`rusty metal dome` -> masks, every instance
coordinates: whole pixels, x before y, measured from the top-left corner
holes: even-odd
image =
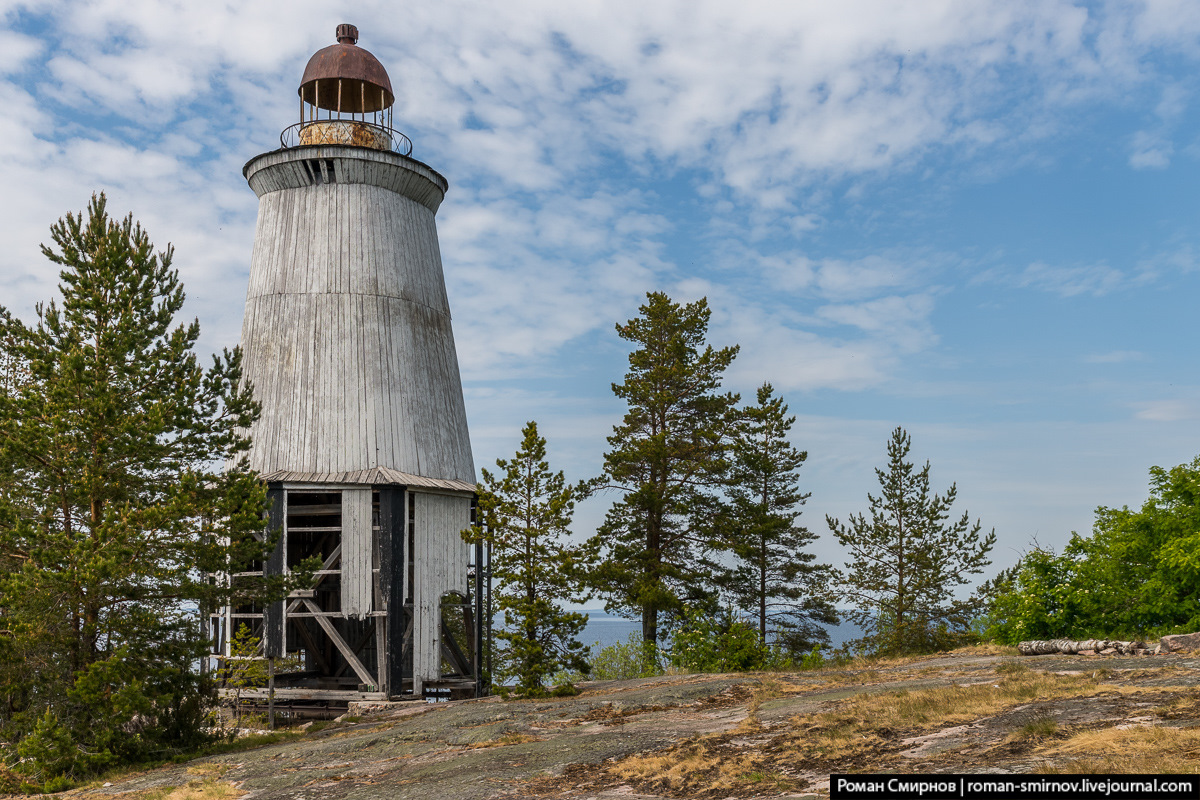
[[[319,50],[310,59],[305,69],[298,92],[304,102],[328,111],[355,113],[371,113],[381,111],[391,106],[395,98],[388,75],[379,60],[367,50],[357,46],[358,30],[354,25],[344,24],[337,27],[338,43]]]

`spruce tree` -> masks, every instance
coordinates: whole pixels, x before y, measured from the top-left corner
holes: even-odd
[[[987,557],[995,542],[995,530],[982,537],[979,520],[972,525],[966,512],[956,521],[951,521],[950,510],[957,496],[953,483],[943,496],[930,491],[929,461],[918,471],[908,459],[912,438],[898,426],[887,444],[888,470],[875,469],[882,493],[877,497],[868,493],[870,516],[852,515],[847,526],[827,515],[827,523],[841,544],[849,549],[853,557],[841,579],[842,597],[856,608],[848,616],[866,632],[864,643],[876,652],[920,652],[952,644],[965,632],[978,605],[973,599],[955,600],[954,591],[992,562]]]
[[[630,369],[621,384],[613,384],[613,391],[629,408],[608,439],[611,449],[605,455],[605,472],[592,486],[622,492],[589,545],[597,561],[591,579],[611,609],[641,614],[643,641],[656,647],[660,612],[681,612],[688,603],[712,605],[713,577],[707,554],[717,537],[713,522],[723,514],[720,491],[725,483],[737,395],[720,392],[722,376],[739,351],[736,346],[715,349],[705,343],[710,313],[706,300],[680,305],[661,292],[652,292],[639,310],[640,316],[616,327],[619,337],[638,346],[629,356]]]
[[[587,672],[587,648],[577,640],[588,620],[585,613],[563,611],[560,602],[582,602],[580,551],[568,543],[569,527],[579,490],[566,483],[562,472],[552,473],[546,460],[546,440],[539,435],[536,422],[530,421],[522,431],[522,443],[511,460],[497,459],[498,475],[482,469],[483,483],[480,506],[485,524],[483,534],[491,543],[491,576],[498,582],[496,594],[498,608],[504,615],[504,626],[495,634],[500,643],[500,678],[516,678],[518,691],[529,695],[541,692],[548,677],[562,669]]]
[[[760,645],[776,644],[797,655],[829,640],[823,624],[836,624],[837,616],[831,603],[832,567],[813,563],[815,556],[808,550],[818,536],[796,522],[801,507],[810,495],[799,490],[798,473],[808,454],[795,448],[788,437],[795,420],[782,398],[776,397],[768,382],[757,390],[756,405],[743,409],[734,446],[727,493],[732,504],[727,545],[737,559],[726,572],[722,583],[738,607],[755,615]]]
[[[9,741],[24,736],[26,751],[41,752],[37,737],[71,736],[77,744],[71,762],[48,767],[34,758],[21,765],[43,781],[56,771],[78,775],[118,762],[160,757],[201,740],[206,686],[194,667],[205,647],[197,614],[222,602],[224,590],[207,575],[260,558],[269,542],[256,541],[266,496],[256,477],[237,467],[221,473],[221,463],[238,457],[249,445],[241,433],[258,414],[248,387],[240,387],[240,352],[225,352],[205,371],[193,353],[199,323],[174,324],[185,298],[169,248],[156,252],[145,231],[128,216],[121,222],[107,217],[105,196],[93,197],[86,214],[68,215],[51,228],[52,245],[41,250],[60,269],[59,300],[36,306],[37,323],[30,327],[0,306],[0,364],[6,365],[0,392],[0,691],[6,705],[0,726]]]

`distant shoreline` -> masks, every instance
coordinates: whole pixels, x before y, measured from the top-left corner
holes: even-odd
[[[640,631],[642,625],[639,621],[616,615],[610,614],[603,609],[569,609],[590,615],[588,624],[579,638],[584,645],[593,646],[598,643],[600,647],[606,647],[627,640],[630,635]],[[829,632],[832,647],[837,648],[849,641],[862,637],[862,630],[851,623],[844,622],[835,626],[825,626]]]

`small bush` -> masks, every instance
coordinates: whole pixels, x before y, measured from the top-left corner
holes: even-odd
[[[70,784],[69,776],[86,771],[88,766],[83,760],[82,754],[70,732],[51,711],[47,710],[39,719],[32,731],[18,743],[17,752],[21,759],[16,768],[45,787],[61,778]]]
[[[603,648],[592,658],[592,678],[596,680],[621,680],[656,676],[662,674],[662,669],[656,658],[656,650],[651,643],[645,642],[639,633],[632,633],[626,640]]]
[[[5,764],[0,764],[0,794],[15,794],[19,792],[24,782],[19,775],[13,772]]]
[[[764,669],[771,664],[771,650],[760,643],[757,628],[728,611],[717,615],[694,612],[686,616],[682,625],[674,632],[668,657],[673,665],[685,671],[698,672],[735,672]]]

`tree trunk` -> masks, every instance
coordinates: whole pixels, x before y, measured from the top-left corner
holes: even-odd
[[[642,636],[644,641],[652,643],[657,647],[657,610],[648,604],[642,607]]]

